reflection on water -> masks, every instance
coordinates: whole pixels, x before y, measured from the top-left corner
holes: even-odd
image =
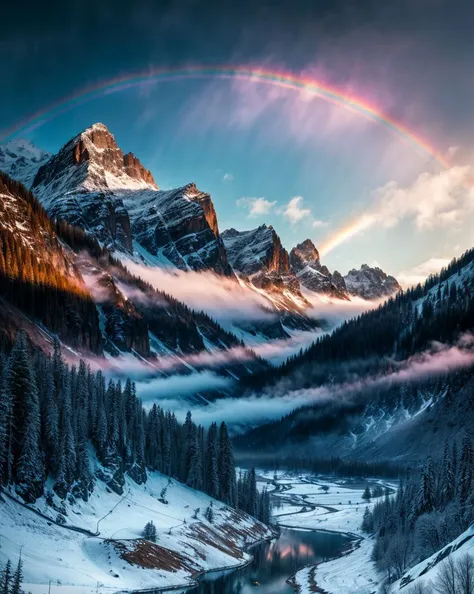
[[[223,572],[217,572],[204,575],[196,588],[186,591],[191,594],[294,594],[294,590],[285,581],[299,569],[308,564],[313,564],[336,556],[341,547],[347,542],[347,538],[342,535],[319,532],[314,532],[283,529],[279,539],[269,543],[265,543],[252,548],[251,552],[254,557],[253,562],[245,568]]]

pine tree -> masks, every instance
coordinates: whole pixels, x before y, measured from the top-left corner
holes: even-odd
[[[9,594],[11,590],[12,575],[11,570],[11,562],[12,561],[8,560],[2,573],[0,583],[0,594]]]
[[[157,538],[157,531],[153,521],[149,521],[145,526],[145,527],[142,533],[142,537],[146,540],[148,540],[152,542],[156,542]]]
[[[56,389],[53,369],[48,360],[47,364],[39,367],[39,373],[38,382],[40,390],[42,394],[42,410],[44,446],[48,461],[48,469],[54,474],[56,474],[58,463],[57,457],[59,447],[58,443],[59,439],[59,413],[57,396],[59,395],[60,386]]]
[[[205,476],[206,474],[206,491],[212,498],[219,498],[219,486],[218,463],[217,424],[216,423],[212,423],[209,428],[207,437],[206,458],[207,462]]]
[[[198,490],[202,490],[202,461],[200,448],[196,446],[193,454],[191,459],[190,466],[186,483],[190,487]]]
[[[75,391],[76,425],[76,471],[75,475],[80,493],[83,499],[87,501],[90,490],[92,486],[92,479],[90,469],[88,446],[88,412],[89,402],[88,379],[88,371],[84,362],[81,359],[76,381]]]
[[[14,459],[16,480],[20,493],[26,501],[32,502],[42,493],[44,476],[44,460],[40,449],[41,427],[41,419],[37,388],[29,357],[27,339],[25,332],[20,332],[17,336],[10,358],[7,376],[7,390],[13,396],[14,431]]]
[[[470,495],[473,482],[473,456],[472,443],[468,435],[466,435],[463,440],[461,453],[461,457],[459,471],[459,497],[462,505],[466,504]]]
[[[6,385],[3,377],[0,377],[0,484],[8,485],[11,482],[13,473],[13,404],[11,395]]]
[[[362,499],[366,500],[366,501],[370,502],[371,497],[371,493],[369,485],[367,485],[362,495]]]
[[[231,445],[225,422],[222,421],[219,432],[219,446],[218,467],[220,482],[220,499],[231,506],[235,506],[236,502],[236,494],[237,490],[236,486],[235,463]]]
[[[271,512],[270,495],[266,487],[264,487],[260,495],[259,500],[258,511],[257,518],[264,523],[268,525],[270,524],[271,516]]]
[[[435,504],[435,486],[434,469],[432,460],[430,457],[422,471],[420,479],[420,484],[415,504],[416,506],[416,516],[433,511]]]
[[[247,511],[251,516],[257,517],[258,511],[258,496],[256,482],[256,475],[253,467],[248,474],[247,487],[248,492],[247,499]]]
[[[210,506],[206,508],[205,515],[206,520],[210,523],[212,524],[214,520],[214,514],[213,509],[211,504]]]
[[[446,505],[454,499],[455,479],[453,472],[451,454],[448,442],[446,441],[444,450],[443,461],[440,480],[440,503],[444,506]]]
[[[366,533],[372,533],[374,530],[374,526],[373,517],[369,507],[366,507],[364,514],[362,525],[362,531]]]
[[[73,370],[70,374],[66,376],[63,389],[63,393],[61,398],[60,415],[59,444],[59,462],[57,474],[54,486],[54,490],[61,498],[65,498],[67,493],[75,478],[76,460],[76,443],[73,429],[72,408],[72,398]]]
[[[22,594],[22,588],[21,588],[23,581],[23,562],[20,556],[17,567],[13,575],[12,580],[10,591],[10,594]]]

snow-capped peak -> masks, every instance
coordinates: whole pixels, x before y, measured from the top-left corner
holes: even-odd
[[[39,168],[42,165],[49,159],[50,155],[35,145],[29,139],[14,139],[0,145],[0,170],[4,171],[13,178],[19,180],[28,187],[30,187]]]

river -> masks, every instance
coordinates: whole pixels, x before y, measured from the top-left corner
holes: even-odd
[[[205,574],[200,578],[198,586],[185,592],[192,594],[247,594],[251,593],[268,594],[294,594],[294,589],[285,581],[299,569],[308,564],[314,564],[336,556],[348,539],[344,534],[313,531],[288,529],[282,529],[280,537],[274,541],[262,543],[251,548],[250,551],[253,556],[253,560],[250,564],[243,568],[218,572],[212,572]]]

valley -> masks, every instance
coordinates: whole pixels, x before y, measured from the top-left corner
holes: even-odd
[[[450,568],[457,575],[470,568],[474,491],[474,460],[472,434],[474,423],[474,248],[469,249],[418,284],[405,288],[375,263],[341,273],[328,268],[314,242],[301,236],[288,250],[273,224],[264,223],[223,230],[211,195],[192,182],[164,190],[136,156],[121,149],[109,128],[98,122],[75,135],[52,154],[22,139],[0,145],[0,557],[4,594],[21,594],[19,583],[32,592],[154,592],[172,590],[202,594],[246,594],[258,587],[262,592],[346,594],[425,593]],[[293,223],[306,215],[311,226],[320,224],[308,212],[289,210]],[[259,208],[270,209],[269,202],[257,197]],[[302,204],[298,195],[289,204]]]

